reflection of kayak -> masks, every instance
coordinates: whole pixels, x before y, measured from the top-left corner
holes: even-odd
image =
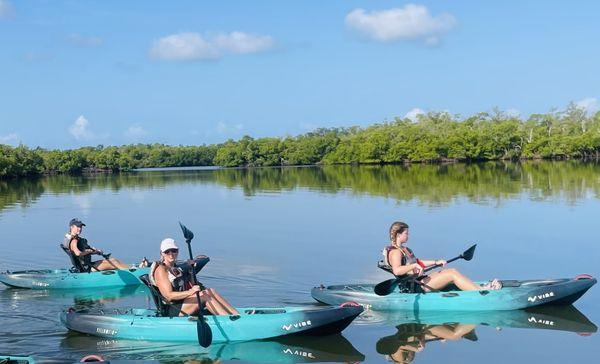
[[[427,343],[442,340],[454,340],[465,339],[471,341],[479,341],[474,329],[477,325],[490,326],[498,328],[508,327],[566,331],[570,331],[586,336],[596,332],[598,328],[573,306],[544,306],[510,311],[460,312],[427,312],[420,314],[404,311],[372,312],[372,319],[392,324],[402,323],[397,325],[395,334],[383,337],[377,341],[376,346],[377,353],[387,355],[390,360],[398,362],[410,362],[415,359],[416,353],[423,351]]]
[[[97,361],[98,357],[95,358],[90,356],[86,361],[80,361],[85,359],[84,358],[78,359],[57,358],[53,359],[43,359],[35,358],[31,356],[19,356],[0,354],[0,364],[63,364],[87,362],[93,362],[99,364],[128,364],[145,363],[149,364],[151,363],[155,363],[155,361],[148,361],[126,360],[98,360]]]
[[[585,335],[597,332],[597,326],[593,323],[583,314],[573,306],[545,306],[530,308],[522,310],[500,311],[485,311],[481,312],[473,311],[451,312],[442,311],[434,312],[425,312],[416,314],[412,311],[393,311],[372,313],[373,319],[394,325],[401,323],[409,323],[433,325],[442,325],[455,323],[479,325],[498,327],[527,328],[566,331],[573,332]]]
[[[252,341],[214,344],[206,349],[196,344],[188,344],[161,342],[152,342],[125,340],[117,340],[78,335],[68,335],[61,341],[61,352],[72,352],[74,356],[89,352],[100,352],[107,357],[118,357],[123,355],[128,358],[142,360],[149,358],[159,360],[164,363],[172,361],[179,363],[189,360],[240,360],[246,362],[292,363],[329,362],[357,362],[364,361],[364,355],[356,350],[341,334],[318,337],[296,336],[281,338],[274,341]]]
[[[374,293],[374,284],[359,284],[341,285],[314,287],[311,292],[314,299],[327,304],[334,305],[349,301],[355,301],[368,309],[379,310],[412,310],[416,312],[427,311],[477,311],[500,310],[512,310],[549,304],[572,304],[596,283],[596,279],[588,276],[576,277],[578,278],[564,279],[526,280],[521,281],[511,280],[502,281],[504,288],[497,290],[465,291],[445,291],[420,294],[394,292],[386,296],[379,296]]]
[[[148,289],[144,286],[133,286],[129,286],[106,288],[101,290],[95,289],[53,290],[5,289],[0,290],[0,298],[17,301],[21,301],[42,300],[47,298],[52,299],[68,299],[93,301],[100,300],[108,300],[117,299],[129,296],[141,295],[145,295],[149,294]]]
[[[340,332],[345,328],[363,311],[363,307],[350,305],[343,307],[315,308],[289,307],[275,308],[239,308],[240,315],[207,315],[203,317],[212,330],[213,338],[213,343],[235,341],[243,341],[273,338],[287,335],[298,334],[326,335]],[[135,309],[125,314],[94,314],[70,311],[61,313],[61,320],[68,329],[79,332],[102,337],[154,341],[197,342],[197,317],[158,317],[155,310]]]
[[[139,276],[149,273],[149,268],[133,268],[125,270],[111,270],[96,272],[72,273],[68,269],[48,270],[32,270],[0,273],[0,282],[8,286],[19,288],[40,289],[71,289],[94,288],[120,287],[131,285],[140,285]]]

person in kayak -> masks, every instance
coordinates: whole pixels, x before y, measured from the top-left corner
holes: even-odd
[[[80,235],[82,231],[83,226],[87,226],[82,221],[77,218],[72,218],[69,223],[69,232],[65,236],[63,246],[67,247],[71,253],[79,260],[81,266],[84,271],[100,271],[120,269],[128,269],[129,267],[118,259],[113,258],[109,258],[92,262],[91,255],[104,255],[103,251],[93,247],[88,244],[87,240]]]
[[[423,271],[426,266],[437,265],[446,266],[446,261],[441,259],[437,260],[421,260],[416,258],[411,249],[405,246],[409,237],[409,226],[403,222],[397,221],[391,224],[389,231],[391,245],[385,247],[383,251],[384,263],[390,266],[393,274],[397,276],[408,276],[412,274],[422,277],[415,284],[411,284],[407,289],[419,293],[440,290],[451,284],[453,284],[461,290],[501,289],[501,285],[499,281],[495,279],[483,286],[478,285],[454,268],[445,269],[423,276]],[[415,283],[414,279],[411,283]]]
[[[199,292],[202,301],[210,313],[214,315],[237,315],[239,312],[216,291],[212,288],[205,288],[201,283],[197,285],[192,285],[188,278],[190,274],[186,274],[185,270],[178,266],[177,261],[179,249],[174,239],[168,237],[161,242],[160,249],[161,257],[160,261],[152,263],[149,276],[150,282],[157,287],[160,293],[164,297],[163,303],[169,307],[169,311],[174,316],[195,315],[198,311],[198,305],[195,293]],[[198,261],[187,261],[187,265],[196,265]]]

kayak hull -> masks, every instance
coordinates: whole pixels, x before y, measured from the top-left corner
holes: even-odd
[[[347,306],[345,307],[315,308],[288,307],[278,308],[239,308],[240,315],[205,315],[204,319],[212,330],[213,343],[267,339],[297,334],[310,335],[327,335],[342,332],[364,309],[360,306]],[[151,341],[197,342],[197,317],[158,317],[155,310],[146,310],[134,309],[130,313],[122,314],[95,314],[72,312],[62,312],[61,321],[70,330],[101,337]]]
[[[106,288],[139,285],[143,283],[138,279],[141,275],[149,273],[149,268],[132,268],[125,270],[110,270],[97,272],[83,273],[72,273],[67,269],[45,270],[32,270],[0,273],[0,282],[8,286],[16,288],[39,289],[47,290],[50,289],[67,289]]]
[[[478,311],[513,310],[544,305],[565,305],[572,304],[597,282],[595,278],[578,279],[574,278],[559,279],[529,280],[518,281],[512,280],[502,281],[504,286],[501,290],[462,291],[444,291],[419,294],[394,292],[386,296],[379,296],[374,293],[374,284],[335,285],[326,287],[322,286],[313,288],[311,292],[314,299],[325,304],[334,305],[349,301],[355,301],[367,309],[387,311],[392,310],[402,310],[418,312],[425,311]]]

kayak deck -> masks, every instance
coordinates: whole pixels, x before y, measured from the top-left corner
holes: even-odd
[[[374,284],[358,284],[323,286],[313,288],[311,292],[314,299],[325,304],[334,305],[349,301],[353,301],[363,305],[366,309],[381,310],[445,311],[469,311],[510,310],[531,307],[548,304],[572,304],[596,283],[596,279],[588,276],[584,278],[544,279],[538,280],[503,280],[503,289],[495,290],[463,291],[455,290],[450,290],[425,293],[401,293],[397,291],[385,296],[378,296],[374,291]]]
[[[238,308],[240,315],[207,315],[203,318],[212,330],[213,342],[243,341],[272,338],[296,334],[311,335],[327,335],[342,332],[364,309],[359,306],[320,308],[284,307],[280,308],[261,307]],[[104,337],[154,341],[197,342],[197,317],[158,317],[155,310],[134,309],[124,314],[94,314],[82,312],[65,312],[61,314],[61,320],[68,329],[79,332]]]
[[[129,269],[117,270],[110,270],[95,272],[74,273],[66,269],[58,269],[30,270],[0,273],[0,282],[10,287],[16,288],[39,289],[71,289],[120,287],[132,285],[141,285],[140,276],[149,273],[149,268],[146,267],[142,268],[133,267]]]

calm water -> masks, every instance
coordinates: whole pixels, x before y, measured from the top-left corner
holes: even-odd
[[[600,257],[598,226],[600,206],[600,165],[566,162],[521,163],[490,163],[477,165],[278,168],[243,170],[180,170],[146,171],[115,176],[71,177],[60,176],[13,182],[0,181],[0,270],[10,270],[67,266],[67,257],[58,248],[70,218],[78,216],[87,224],[83,234],[95,245],[130,263],[143,257],[158,258],[158,244],[165,236],[183,240],[177,222],[181,221],[194,231],[193,252],[210,256],[211,260],[200,279],[221,291],[234,305],[314,305],[309,293],[311,287],[320,283],[376,282],[389,278],[375,267],[382,247],[386,242],[389,223],[402,219],[411,225],[410,245],[419,257],[448,258],[459,254],[473,242],[479,243],[474,260],[453,265],[474,279],[517,279],[573,276],[582,272],[597,276]],[[59,311],[70,306],[109,310],[126,307],[150,307],[150,302],[143,289],[80,293],[17,290],[0,287],[0,352],[29,354],[47,358],[80,358],[84,353],[99,352],[116,359],[155,359],[165,363],[196,362],[214,360],[242,362],[411,362],[442,361],[472,363],[538,362],[553,363],[595,361],[600,341],[597,334],[588,335],[600,321],[600,290],[594,286],[572,309],[543,311],[485,318],[487,325],[467,326],[473,318],[456,319],[457,324],[444,326],[410,324],[402,315],[367,312],[340,335],[323,339],[288,339],[282,342],[254,342],[215,346],[206,351],[194,345],[155,344],[108,340],[68,333],[58,322]]]

